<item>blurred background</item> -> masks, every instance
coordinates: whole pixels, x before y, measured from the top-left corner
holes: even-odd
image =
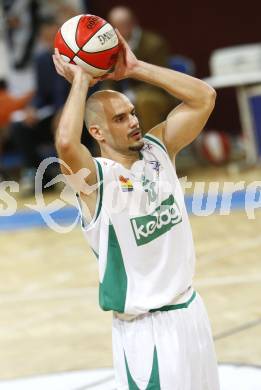
[[[119,30],[129,43],[138,58],[204,79],[216,88],[218,95],[215,109],[200,137],[180,153],[176,162],[179,178],[187,177],[191,184],[184,194],[190,216],[197,254],[195,286],[206,303],[212,326],[220,369],[221,389],[256,390],[261,388],[261,268],[260,264],[261,234],[261,46],[260,19],[261,4],[221,0],[215,3],[203,0],[198,4],[192,1],[184,2],[163,1],[159,3],[122,1],[82,0],[2,0],[0,4],[0,273],[0,389],[114,389],[111,352],[111,314],[100,312],[97,296],[98,278],[96,261],[83,238],[79,226],[65,234],[55,232],[46,226],[46,221],[37,210],[34,179],[37,168],[43,159],[56,156],[53,137],[70,85],[56,74],[52,61],[53,41],[58,28],[68,19],[81,13],[90,13],[103,17]],[[111,88],[124,92],[135,104],[144,133],[164,119],[178,101],[154,87],[130,79],[115,83],[103,82],[92,90]],[[76,203],[73,195],[63,182],[45,187],[42,209],[52,211],[54,220],[66,227],[77,217]],[[58,164],[53,164],[44,172],[43,185],[47,184],[60,173]],[[83,141],[95,156],[100,153],[84,127]],[[228,212],[224,213],[223,202],[232,202]]]

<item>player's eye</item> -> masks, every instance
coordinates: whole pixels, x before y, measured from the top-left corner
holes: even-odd
[[[117,117],[116,117],[115,121],[116,119],[116,122],[122,122],[124,120],[125,116],[126,115],[121,115]]]

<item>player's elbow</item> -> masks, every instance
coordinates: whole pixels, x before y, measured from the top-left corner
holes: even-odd
[[[211,112],[214,108],[217,94],[214,88],[207,84],[205,84],[204,92],[204,96],[202,100],[202,104],[204,105],[207,110]]]
[[[207,92],[209,103],[210,101],[210,104],[214,106],[215,105],[215,101],[216,101],[217,94],[214,88],[208,85],[208,92]]]
[[[58,154],[59,156],[64,155],[70,153],[71,150],[73,146],[73,141],[61,134],[60,135],[58,130],[57,134],[58,133],[56,137],[55,144]]]

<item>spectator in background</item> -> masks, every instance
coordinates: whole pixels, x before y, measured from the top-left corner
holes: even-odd
[[[0,136],[1,138],[1,133],[4,129],[8,129],[12,113],[17,110],[20,110],[26,107],[31,100],[33,96],[33,90],[19,97],[13,96],[8,90],[7,82],[1,78],[0,83]]]
[[[52,60],[54,38],[59,26],[58,26],[55,18],[51,16],[44,18],[41,23],[39,33],[39,48],[34,60],[34,64],[36,80],[36,93],[31,103],[17,119],[12,126],[12,138],[17,150],[23,156],[24,166],[22,172],[20,184],[20,189],[23,194],[31,193],[34,189],[34,179],[36,170],[44,156],[43,149],[43,145],[49,144],[53,144],[53,133],[62,108],[67,97],[69,85],[65,80],[56,73]],[[51,177],[47,175],[45,179],[47,182]]]
[[[42,18],[52,14],[57,16],[58,23],[61,24],[66,20],[78,14],[82,13],[85,9],[85,5],[82,0],[8,0],[1,0],[4,12],[6,23],[8,41],[10,49],[10,55],[13,67],[18,70],[20,70],[30,65],[34,54],[36,39],[39,28],[39,24]]]
[[[7,28],[7,34],[9,42],[12,64],[16,69],[22,69],[30,63],[32,58],[35,39],[38,31],[39,13],[39,0],[3,0],[3,6],[5,13]]]
[[[7,83],[4,79],[0,79],[0,157],[1,157],[6,139],[8,139],[11,116],[14,111],[23,109],[29,102],[32,98],[34,92],[29,92],[19,97],[14,96],[8,91],[8,87]],[[0,178],[4,176],[0,164]]]
[[[81,0],[46,0],[42,5],[41,9],[41,13],[43,16],[51,14],[56,15],[57,22],[60,26],[67,20],[75,16],[85,12],[85,10]]]
[[[131,9],[123,6],[118,6],[110,10],[107,19],[117,29],[127,41],[136,56],[141,60],[160,66],[168,67],[169,51],[168,45],[164,38],[159,35],[141,28],[137,21],[137,19]],[[155,125],[163,121],[173,106],[174,99],[164,92],[153,86],[134,80],[128,79],[118,83],[105,81],[103,87],[117,90],[127,95],[135,105],[143,130],[146,131],[150,129]]]

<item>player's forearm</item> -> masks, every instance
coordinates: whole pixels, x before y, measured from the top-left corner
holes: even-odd
[[[139,61],[137,66],[133,70],[130,77],[152,84],[165,90],[172,95],[191,106],[197,107],[210,104],[215,97],[215,93],[214,89],[204,82],[196,78],[165,68]]]
[[[89,82],[83,73],[79,73],[75,75],[70,92],[61,115],[56,134],[56,145],[58,150],[65,150],[78,144],[81,142],[81,137],[83,126],[84,114],[85,110],[86,98],[89,86]]]

